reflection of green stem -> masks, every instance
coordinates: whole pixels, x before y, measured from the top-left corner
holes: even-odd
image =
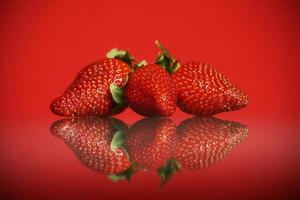
[[[106,176],[112,181],[115,182],[125,180],[130,181],[132,176],[136,171],[135,172],[133,166],[132,166],[130,167],[126,170],[118,174],[110,175]]]
[[[143,167],[142,167],[135,162],[133,162],[135,161],[131,162],[131,166],[126,170],[122,172],[117,174],[109,175],[107,176],[110,180],[115,182],[125,180],[130,181],[132,176],[136,173],[140,171],[141,170],[143,170]]]
[[[173,159],[170,159],[165,166],[157,170],[158,173],[161,179],[161,181],[159,185],[158,189],[160,189],[171,179],[174,174],[174,173],[179,172],[180,166],[180,165],[177,160]]]

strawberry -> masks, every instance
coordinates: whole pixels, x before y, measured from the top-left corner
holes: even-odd
[[[134,111],[142,115],[147,116],[162,116],[166,117],[171,115],[175,112],[176,106],[177,94],[175,86],[171,76],[163,69],[159,66],[155,64],[148,64],[137,69],[129,78],[127,86],[125,90],[126,97],[129,105]]]
[[[244,107],[248,104],[248,97],[224,75],[221,72],[207,64],[197,61],[192,61],[179,64],[161,44],[157,40],[156,43],[161,50],[155,63],[162,65],[165,69],[171,73],[177,89],[178,97],[177,106],[183,111],[195,115],[213,115],[222,112],[238,110]]]
[[[175,123],[171,120],[167,118],[145,118],[133,124],[129,131],[126,143],[126,147],[130,156],[132,162],[134,163],[133,166],[150,170],[156,170],[161,180],[159,185],[159,189],[166,183],[170,180],[174,173],[179,170],[177,162],[173,159],[176,148],[177,137],[176,136],[176,127]]]
[[[108,57],[114,57],[119,59],[109,58],[105,58],[92,63],[83,68],[79,73],[75,79],[63,94],[63,95],[53,100],[50,107],[53,113],[61,116],[68,117],[99,116],[106,116],[119,113],[126,108],[127,104],[124,101],[123,94],[120,88],[124,87],[126,83],[128,74],[131,72],[130,66],[133,59],[127,52],[114,49],[108,53]],[[120,60],[126,61],[126,63]]]
[[[175,159],[178,161],[181,167],[190,170],[196,170],[206,168],[213,164],[214,164],[223,159],[235,146],[241,142],[247,137],[248,133],[247,127],[239,123],[230,121],[226,121],[215,118],[209,117],[194,117],[183,121],[177,128],[178,140]]]
[[[67,146],[71,149],[82,164],[96,172],[106,175],[110,175],[119,174],[130,169],[131,163],[129,160],[127,152],[123,147],[124,137],[128,130],[127,126],[119,120],[111,118],[77,118],[73,119],[65,119],[57,121],[52,124],[50,129],[53,135],[64,141]]]
[[[126,143],[126,147],[130,156],[131,160],[147,169],[158,169],[162,167],[173,157],[175,149],[176,141],[176,127],[175,123],[171,120],[166,118],[145,118],[133,124],[129,131]]]

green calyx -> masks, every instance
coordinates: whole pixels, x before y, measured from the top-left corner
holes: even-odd
[[[130,51],[119,50],[116,48],[112,48],[106,55],[107,58],[117,59],[121,60],[125,62],[131,67],[132,71],[132,72],[141,67],[147,65],[147,61],[145,60],[140,61],[136,61],[134,57],[128,52]],[[124,109],[126,108],[127,104],[124,91],[123,88],[125,88],[128,81],[129,75],[129,73],[126,78],[125,84],[122,88],[113,83],[110,84],[110,90],[112,97],[114,101],[117,105],[113,108],[111,114],[115,114],[119,113]]]
[[[158,47],[160,50],[160,51],[155,61],[155,63],[161,66],[165,69],[171,74],[175,72],[180,66],[179,62],[173,58],[173,57],[165,47],[157,40],[156,39],[155,43]]]
[[[112,58],[121,60],[126,63],[134,70],[142,66],[147,65],[147,64],[146,60],[139,61],[135,60],[135,58],[128,52],[130,51],[120,50],[116,49],[118,48],[114,48],[110,50],[106,55],[107,58]]]
[[[125,147],[126,134],[124,131],[120,130],[118,130],[113,136],[110,146],[110,147],[112,151],[116,151],[119,148],[123,148],[126,152]]]
[[[119,106],[119,104],[123,104],[125,100],[125,94],[123,89],[112,83],[111,85],[110,83],[110,91],[113,99]]]
[[[170,159],[165,166],[157,170],[158,173],[160,177],[161,181],[159,186],[158,189],[161,189],[163,185],[165,185],[172,177],[175,173],[180,171],[180,165],[177,160],[173,159]]]
[[[135,60],[135,58],[128,52],[130,51],[119,50],[116,48],[114,48],[110,50],[106,55],[107,58],[113,58],[121,60],[125,62],[130,66],[132,66],[132,65]]]
[[[135,64],[135,68],[138,68],[144,66],[148,64],[146,60],[142,60],[140,61]]]
[[[110,180],[114,182],[128,180],[126,181],[130,181],[132,176],[134,173],[133,168],[131,167],[125,171],[118,174],[109,175],[107,176]]]
[[[141,170],[137,165],[133,162],[130,167],[126,170],[122,172],[117,174],[109,175],[107,176],[110,180],[114,182],[121,181],[125,180],[130,181],[133,175]]]
[[[126,98],[125,97],[125,93],[123,89],[112,83],[111,85],[110,83],[110,92],[114,101],[117,105],[113,108],[112,113],[113,114],[119,113],[122,110],[127,106]],[[128,76],[127,75],[125,86],[128,80]]]
[[[114,135],[110,144],[110,148],[112,151],[116,151],[117,149],[121,148],[126,155],[127,159],[129,159],[129,155],[127,151],[125,146],[126,136],[127,134],[122,130],[118,130]]]

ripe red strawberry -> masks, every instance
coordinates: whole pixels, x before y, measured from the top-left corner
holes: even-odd
[[[147,116],[170,116],[174,112],[176,108],[176,104],[177,96],[175,85],[170,75],[163,69],[159,66],[155,64],[148,64],[150,65],[143,66],[137,69],[129,78],[127,86],[125,90],[126,97],[129,105],[134,111],[142,115]]]
[[[158,42],[156,42],[162,51],[159,55],[156,62],[166,68],[171,74],[177,88],[178,96],[177,106],[183,111],[195,115],[213,115],[222,112],[238,110],[244,107],[248,104],[248,98],[246,95],[218,70],[204,63],[197,61],[186,62],[180,65],[177,61],[175,61],[166,49]]]
[[[63,95],[53,100],[50,107],[53,113],[61,116],[68,117],[96,116],[106,116],[118,113],[125,109],[126,105],[120,100],[116,98],[110,93],[125,86],[127,78],[127,76],[131,70],[128,64],[122,61],[117,59],[106,58],[90,64],[83,68],[72,83],[66,90]]]
[[[66,119],[57,121],[53,123],[50,129],[53,135],[63,140],[68,147],[72,150],[82,164],[95,171],[105,175],[118,174],[129,169],[131,165],[126,150],[122,147],[124,140],[124,134],[127,134],[128,127],[119,120],[111,118],[77,118],[75,119]]]
[[[185,120],[178,126],[177,130],[178,136],[178,140],[176,154],[175,158],[179,163],[181,167],[190,170],[196,170],[206,168],[213,164],[214,164],[221,160],[234,148],[247,137],[248,133],[247,127],[237,122],[225,121],[216,118],[206,117],[201,118],[197,117],[195,117]]]
[[[227,78],[220,72],[214,68],[206,64],[199,62],[192,61],[182,64],[181,66],[172,76],[176,85],[178,93],[178,105],[181,110],[188,113],[196,115],[213,115],[221,112],[237,110],[244,107],[248,104],[248,99],[245,93],[244,94],[241,90],[231,83],[229,79]]]
[[[164,167],[174,154],[176,143],[176,126],[174,122],[169,119],[165,118],[145,118],[132,125],[132,127],[130,128],[126,143],[126,147],[130,156],[131,160],[139,165],[144,167],[147,169],[158,169]]]

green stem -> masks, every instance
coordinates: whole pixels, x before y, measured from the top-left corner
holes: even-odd
[[[165,69],[171,74],[175,72],[178,68],[179,70],[180,65],[178,61],[179,60],[175,60],[168,50],[157,40],[156,39],[155,43],[158,47],[160,50],[160,52],[157,57],[155,63],[161,66]]]
[[[172,62],[175,62],[175,60],[166,48],[157,40],[156,39],[155,43],[158,47],[166,56],[170,58]]]
[[[116,49],[118,48],[114,48],[110,50],[106,55],[107,58],[113,58],[121,60],[124,62],[126,62],[131,68],[133,64],[133,63],[135,60],[135,59],[128,51],[120,50]]]

